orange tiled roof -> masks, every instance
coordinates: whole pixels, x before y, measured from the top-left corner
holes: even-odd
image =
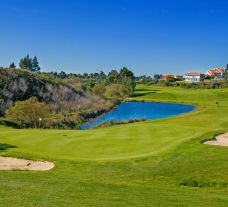
[[[185,75],[200,75],[200,73],[196,72],[189,72]]]
[[[217,74],[221,74],[225,71],[221,68],[214,68],[216,69],[212,69],[208,71],[207,72],[206,74],[210,76],[215,76]]]

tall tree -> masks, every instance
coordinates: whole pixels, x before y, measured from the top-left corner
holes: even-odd
[[[124,68],[120,69],[120,73],[119,71],[120,76],[122,79],[126,77],[128,77],[134,79],[134,75],[132,71],[128,70],[126,67],[122,67]]]
[[[161,77],[161,75],[157,74],[155,74],[154,77],[155,80],[159,80]]]
[[[129,95],[132,95],[134,91],[136,85],[135,80],[134,73],[126,68],[127,67],[124,67],[120,70],[119,75],[119,79],[120,83],[124,85],[128,90],[129,91]]]
[[[111,83],[118,83],[119,74],[118,71],[114,70],[110,71],[112,72],[109,72],[108,77],[108,82]]]
[[[20,60],[19,66],[20,68],[29,70],[33,72],[38,72],[40,71],[40,67],[36,56],[34,58],[30,58],[30,56],[28,55],[26,56]]]
[[[105,80],[107,78],[106,74],[102,71],[100,71],[99,77],[99,81]]]
[[[19,67],[22,69],[26,69],[32,71],[33,64],[32,63],[33,61],[31,60],[33,59],[28,56],[30,55],[28,55],[26,56],[20,60]]]
[[[40,68],[38,60],[36,56],[35,56],[32,61],[32,71],[35,72],[39,72],[40,70]]]

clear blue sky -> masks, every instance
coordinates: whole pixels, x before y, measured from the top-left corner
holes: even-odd
[[[213,67],[224,67],[228,62],[228,0],[223,0],[0,0],[0,65],[7,66],[13,61],[18,64],[19,59],[27,54],[38,56],[43,71],[58,71],[62,70],[75,73],[94,72],[102,70],[106,72],[112,69],[118,69],[122,66],[126,66],[137,74],[153,75],[155,73],[173,73],[180,74],[190,71],[204,71]]]

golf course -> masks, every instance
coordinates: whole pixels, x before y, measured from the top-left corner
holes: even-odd
[[[16,129],[6,126],[0,125],[0,156],[19,158],[37,161],[43,160],[54,163],[55,167],[47,171],[22,171],[18,170],[6,171],[0,171],[0,206],[7,207],[52,207],[56,206],[85,207],[134,207],[215,207],[228,206],[228,147],[207,145],[203,144],[204,140],[209,140],[220,134],[228,133],[228,88],[222,89],[186,89],[179,87],[166,87],[137,85],[134,96],[129,100],[151,102],[180,103],[197,106],[194,111],[176,116],[160,119],[86,130],[23,129]]]

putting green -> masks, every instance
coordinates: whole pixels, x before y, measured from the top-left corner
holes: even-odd
[[[16,147],[1,151],[0,155],[17,157],[29,159],[43,159],[55,162],[55,169],[48,172],[0,172],[0,206],[39,206],[224,206],[228,205],[228,148],[201,145],[199,141],[210,138],[216,134],[228,131],[228,89],[209,90],[203,89],[192,89],[151,87],[139,85],[133,99],[149,101],[176,102],[181,103],[194,104],[198,106],[198,110],[179,116],[157,120],[83,131],[77,130],[73,131],[67,130],[34,130],[30,129],[18,130],[0,126],[0,142]],[[219,107],[214,103],[219,102]]]

